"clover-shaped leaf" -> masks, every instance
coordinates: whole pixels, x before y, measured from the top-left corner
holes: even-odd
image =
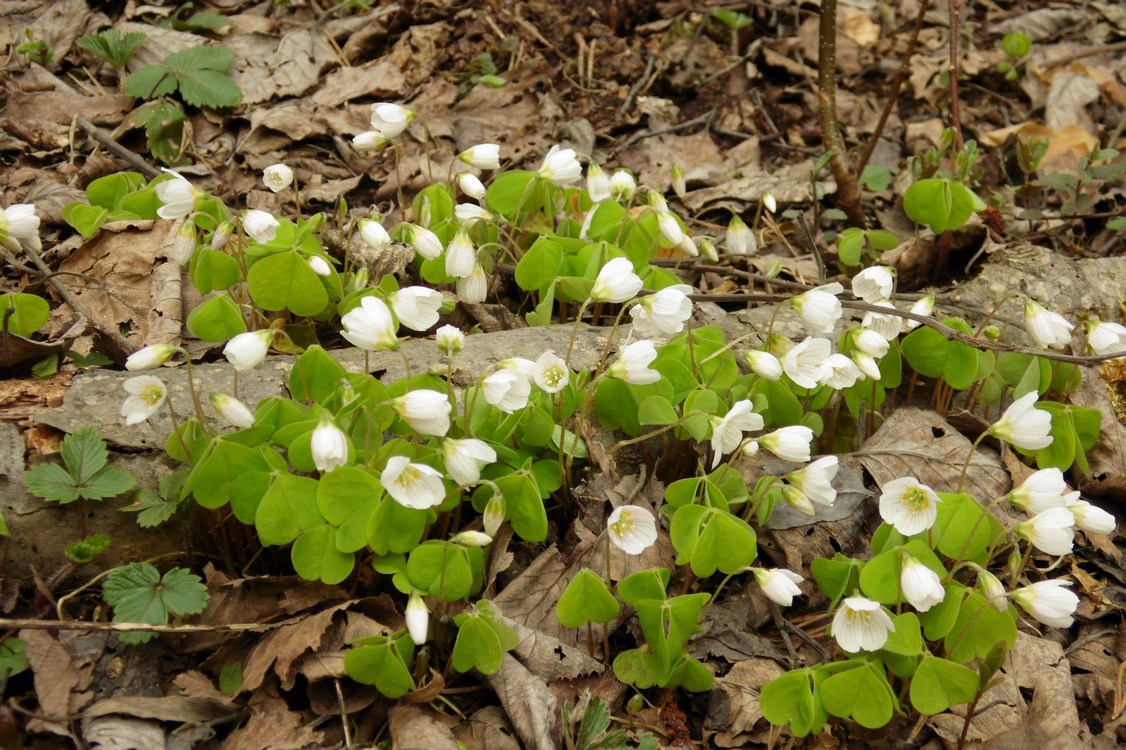
[[[588,568],[583,568],[571,581],[557,603],[556,612],[559,620],[565,627],[578,628],[590,622],[606,623],[615,619],[620,611],[620,605],[607,588],[604,580]]]

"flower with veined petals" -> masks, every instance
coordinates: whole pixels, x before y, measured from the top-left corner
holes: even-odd
[[[477,176],[469,172],[461,172],[456,175],[456,180],[461,191],[475,200],[481,200],[485,198],[486,194],[486,188]]]
[[[827,361],[831,354],[831,344],[829,340],[822,338],[807,338],[790,348],[783,357],[782,362],[783,371],[797,385],[803,388],[813,388],[817,386],[827,371]]]
[[[502,495],[494,494],[488,501],[482,515],[482,524],[485,533],[494,538],[499,530],[505,519],[506,511],[506,503]]]
[[[686,178],[683,168],[676,164],[671,167],[671,186],[675,195],[682,199],[685,197],[687,191]]]
[[[263,172],[263,182],[272,192],[277,193],[289,187],[294,182],[294,173],[292,169],[284,164],[278,163],[265,168]]]
[[[371,295],[361,298],[360,304],[341,316],[342,336],[354,345],[367,351],[386,350],[396,350],[399,346],[394,319],[389,308],[380,298]]]
[[[840,300],[835,296],[843,291],[841,284],[834,282],[807,291],[790,300],[791,307],[797,311],[806,330],[812,335],[823,335],[831,333],[843,312]]]
[[[548,393],[557,393],[564,389],[569,382],[570,372],[566,362],[552,351],[546,351],[536,360],[533,375],[533,379],[539,388]]]
[[[689,234],[685,233],[682,238],[678,246],[677,246],[682,253],[688,257],[697,257],[699,254],[699,250],[695,241]]]
[[[1067,508],[1072,512],[1076,527],[1089,534],[1111,535],[1117,527],[1117,522],[1115,516],[1100,508],[1080,499],[1077,492],[1071,494],[1076,497],[1066,496]]]
[[[946,593],[939,575],[933,570],[908,553],[902,553],[899,579],[900,589],[903,596],[911,606],[919,612],[925,612],[943,601]]]
[[[421,286],[408,286],[397,291],[391,295],[389,300],[393,311],[402,324],[413,330],[424,331],[435,325],[439,318],[439,310],[443,301],[443,295],[436,290]]]
[[[804,581],[803,577],[789,570],[779,568],[773,569],[751,568],[751,572],[754,574],[756,582],[765,596],[772,601],[782,606],[791,606],[794,598],[802,594],[798,584]]]
[[[852,278],[852,290],[854,295],[867,303],[872,304],[890,299],[894,288],[894,278],[889,268],[881,266],[871,266],[860,271]]]
[[[360,237],[365,244],[370,248],[378,252],[382,252],[390,246],[392,241],[389,234],[380,222],[371,219],[361,218],[358,223]],[[439,254],[440,252],[440,242],[439,244]]]
[[[757,238],[752,230],[739,215],[734,215],[729,222],[727,230],[725,243],[728,254],[740,256],[755,255],[758,250]]]
[[[242,333],[230,338],[223,351],[223,355],[233,366],[236,371],[243,372],[251,370],[259,366],[264,360],[276,334],[276,330],[270,329]]]
[[[492,214],[486,209],[479,205],[468,203],[458,203],[454,209],[455,217],[459,224],[469,227],[479,221],[483,221],[488,222],[492,220]]]
[[[180,223],[170,250],[166,256],[169,260],[177,265],[182,266],[190,262],[198,245],[198,233],[194,222],[184,219]]]
[[[458,278],[466,277],[472,274],[477,263],[477,255],[476,250],[465,228],[459,228],[446,249],[445,268],[447,276]]]
[[[414,431],[422,435],[442,437],[449,431],[451,404],[447,395],[438,391],[426,389],[416,389],[408,392],[404,395],[391,400],[391,405],[402,419],[407,422]]]
[[[406,224],[406,235],[408,242],[415,251],[425,259],[433,259],[439,257],[444,249],[440,240],[435,233],[428,229],[414,224]],[[464,240],[468,241],[468,235]]]
[[[440,472],[429,465],[411,462],[408,457],[399,455],[388,458],[380,477],[381,484],[394,501],[408,508],[424,510],[441,504],[445,498],[445,489]]]
[[[1079,604],[1078,596],[1066,588],[1072,582],[1059,579],[1041,581],[1013,591],[1011,595],[1012,599],[1037,620],[1044,624],[1055,627],[1069,627],[1073,622],[1073,616]]]
[[[814,502],[828,507],[833,505],[837,494],[831,483],[839,468],[837,456],[825,456],[786,476],[787,483],[782,489],[783,499],[797,510],[811,516],[815,514]]]
[[[534,378],[535,370],[535,362],[527,358],[521,357],[511,357],[498,361],[496,365],[498,369],[506,369],[515,371],[526,380],[530,381]]]
[[[332,268],[329,264],[323,257],[314,255],[309,257],[308,260],[309,265],[316,275],[323,277],[331,276],[332,272]]]
[[[1024,307],[1024,318],[1026,330],[1039,346],[1061,349],[1071,343],[1071,332],[1074,326],[1061,315],[1046,309],[1035,301],[1027,300]]]
[[[352,145],[354,150],[360,153],[372,152],[382,149],[389,145],[391,141],[384,134],[377,130],[364,131],[356,135],[352,138]]]
[[[619,303],[627,301],[635,297],[643,285],[641,278],[634,272],[632,263],[627,258],[619,257],[610,260],[600,269],[590,293],[590,299],[596,302],[606,302]]]
[[[718,262],[719,258],[718,253],[715,247],[714,240],[710,237],[704,236],[698,238],[698,244],[700,253],[712,263]]]
[[[783,373],[782,363],[771,353],[759,350],[749,350],[744,353],[747,364],[758,377],[771,381],[777,381]]]
[[[753,403],[747,398],[734,403],[726,415],[722,417],[714,416],[709,419],[714,433],[710,440],[713,451],[712,469],[718,465],[723,455],[736,450],[742,442],[745,432],[756,431],[763,428],[764,422],[762,416],[753,411]]]
[[[404,617],[408,633],[415,646],[422,646],[427,640],[428,634],[429,616],[430,612],[421,596],[413,589],[405,609]]]
[[[692,300],[687,296],[693,291],[689,285],[677,284],[662,289],[653,294],[642,298],[629,311],[634,329],[642,336],[671,336],[683,330],[685,322],[691,317],[693,306]]]
[[[277,230],[280,226],[278,219],[268,212],[255,209],[244,212],[242,220],[243,230],[257,243],[268,243],[276,237]]]
[[[492,373],[483,380],[482,385],[486,400],[489,404],[506,413],[512,413],[526,406],[531,392],[531,385],[529,379],[515,370],[509,369],[503,369]]]
[[[914,303],[908,311],[914,314],[921,316],[931,316],[933,312],[935,303],[934,295],[926,295]],[[906,331],[911,331],[923,324],[916,320],[904,318],[901,321],[901,328]]]
[[[852,341],[857,350],[870,357],[878,359],[886,355],[889,348],[889,344],[888,340],[874,330],[867,328],[861,327],[852,330]]]
[[[460,487],[479,481],[482,467],[497,461],[496,451],[484,441],[472,438],[462,439],[448,438],[442,442],[441,453],[447,473]]]
[[[862,373],[855,362],[847,356],[839,353],[833,353],[825,360],[821,377],[819,383],[837,389],[849,388],[862,377]]]
[[[934,490],[918,481],[915,477],[908,476],[894,479],[884,484],[879,502],[879,511],[882,519],[903,535],[910,536],[920,533],[930,528],[936,521],[938,497]]]
[[[1050,467],[1035,472],[1006,495],[1008,502],[1017,508],[1031,514],[1039,513],[1052,507],[1066,506],[1064,494],[1068,491],[1062,471],[1058,468]]]
[[[879,367],[879,363],[872,357],[866,354],[859,352],[853,352],[851,359],[859,372],[865,377],[874,380],[880,380],[882,375]]]
[[[226,421],[236,427],[245,429],[254,425],[254,414],[243,402],[220,392],[211,392],[208,397],[217,414]]]
[[[628,554],[639,555],[656,542],[658,534],[655,520],[651,512],[642,507],[634,505],[623,505],[614,509],[607,521],[607,530],[611,543]]]
[[[666,210],[656,211],[658,225],[658,229],[661,236],[669,246],[675,247],[680,246],[684,239],[685,234],[681,225],[677,218],[671,211]]]
[[[435,340],[439,350],[448,356],[451,356],[460,352],[464,345],[465,336],[458,328],[447,324],[437,329],[435,333]]]
[[[611,186],[610,179],[601,168],[598,164],[592,162],[588,165],[586,180],[588,194],[592,202],[596,204],[604,200],[611,198]]]
[[[862,319],[862,326],[872,329],[889,341],[896,339],[903,329],[903,318],[896,314],[897,309],[889,300],[875,303],[876,307],[887,309],[892,312],[887,313],[867,311]]]
[[[313,461],[318,470],[324,473],[328,473],[341,466],[347,464],[349,451],[347,437],[333,422],[328,416],[323,416],[318,425],[313,431],[310,442],[310,449]]]
[[[416,113],[410,109],[394,103],[376,103],[371,105],[371,116],[370,120],[372,128],[382,134],[385,138],[392,139],[400,135],[414,118]]]
[[[574,149],[568,148],[561,149],[558,145],[553,145],[545,157],[542,165],[536,174],[541,178],[550,182],[557,187],[561,187],[571,184],[580,178],[582,174],[582,168],[576,157]]]
[[[488,277],[480,263],[475,263],[473,270],[469,275],[458,279],[455,285],[457,296],[462,302],[470,304],[479,304],[487,298],[488,288]]]
[[[997,577],[983,568],[978,567],[977,572],[977,585],[983,595],[995,609],[1001,612],[1007,611],[1008,605],[1007,598],[1007,594],[1003,585]]]
[[[1039,450],[1048,446],[1054,441],[1051,432],[1051,416],[1049,412],[1035,408],[1038,396],[1037,391],[1031,391],[1015,401],[1006,409],[1001,418],[988,429],[988,433],[1016,447],[1025,450]]]
[[[155,185],[154,190],[162,205],[156,210],[159,217],[168,220],[174,220],[183,218],[193,211],[198,200],[203,197],[204,192],[194,187],[185,177],[170,169],[162,168],[162,171],[173,176],[173,179],[161,181]]]
[[[143,371],[156,368],[169,360],[179,349],[169,344],[152,344],[144,347],[133,353],[126,359],[125,366],[128,371]]]
[[[813,432],[810,428],[800,425],[782,427],[758,438],[759,443],[773,454],[785,460],[801,463],[810,462],[810,445],[814,437]]]
[[[1092,353],[1098,356],[1126,353],[1126,326],[1117,323],[1101,321],[1096,318],[1087,321],[1085,326],[1088,346]]]
[[[40,219],[35,212],[35,204],[14,204],[5,208],[0,213],[0,244],[13,252],[19,252],[23,247],[35,251],[41,250],[41,241],[39,234]]]
[[[164,404],[167,397],[167,388],[161,380],[153,376],[147,375],[141,375],[126,380],[123,384],[125,391],[129,394],[122,406],[121,414],[125,419],[126,425],[131,426],[145,421],[155,414]]]
[[[1049,555],[1059,556],[1071,553],[1073,549],[1075,517],[1069,507],[1052,507],[1037,514],[1025,522],[1017,524],[1014,530],[1017,536],[1028,541],[1037,549]]]
[[[631,173],[623,169],[618,169],[610,176],[610,188],[612,197],[620,201],[629,201],[633,196],[637,189],[637,182]]]
[[[607,368],[606,375],[623,381],[633,385],[644,385],[654,383],[660,380],[661,376],[659,372],[649,367],[658,355],[651,340],[641,340],[620,346],[618,359]]]
[[[492,170],[499,169],[499,144],[485,143],[476,145],[460,153],[457,158],[468,165],[481,169],[488,169]]]
[[[832,621],[831,632],[841,649],[847,652],[854,653],[861,651],[877,651],[886,644],[889,634],[895,631],[895,626],[890,617],[879,603],[862,596],[852,596],[844,599]]]

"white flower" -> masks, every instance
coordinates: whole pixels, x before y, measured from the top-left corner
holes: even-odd
[[[887,352],[889,348],[889,344],[888,340],[874,330],[867,328],[861,327],[857,329],[854,329],[853,342],[857,350],[864,354],[877,359],[883,357]]]
[[[488,277],[480,263],[475,263],[472,273],[467,276],[458,279],[455,286],[457,295],[460,300],[469,304],[478,304],[485,301],[488,291]]]
[[[1027,521],[1016,525],[1014,530],[1017,535],[1031,543],[1035,548],[1049,555],[1059,556],[1071,553],[1073,548],[1075,518],[1069,507],[1053,507],[1038,513]]]
[[[440,472],[428,465],[410,462],[407,456],[393,456],[388,458],[380,477],[380,482],[393,500],[408,508],[423,510],[439,505],[445,498],[445,489]]]
[[[659,232],[669,245],[675,247],[680,246],[685,238],[685,234],[680,223],[672,212],[667,210],[656,211]]]
[[[859,352],[854,352],[851,358],[856,367],[863,376],[873,380],[879,380],[882,376],[878,362],[872,357],[866,354]]]
[[[425,259],[434,259],[441,255],[443,248],[440,240],[433,231],[417,225],[407,224],[407,235],[408,241],[414,250]]]
[[[243,429],[253,426],[254,420],[254,415],[248,407],[241,401],[220,392],[212,392],[208,397],[217,414],[230,424]]]
[[[415,117],[415,111],[394,103],[376,103],[371,106],[371,127],[388,139],[392,139],[400,135],[407,126]]]
[[[37,252],[41,248],[41,242],[38,231],[41,219],[36,215],[34,204],[14,204],[4,209],[0,216],[0,244],[13,252],[18,252],[25,247]]]
[[[782,427],[757,439],[761,445],[782,459],[795,462],[805,463],[810,461],[810,445],[814,437],[813,432],[810,428],[799,425]]]
[[[242,219],[243,230],[255,241],[259,243],[267,243],[273,240],[280,225],[279,220],[268,212],[254,209],[246,211]]]
[[[502,496],[498,494],[494,494],[488,501],[482,515],[482,524],[485,533],[495,538],[498,531],[505,520],[506,508],[506,504]]]
[[[1050,434],[1051,428],[1051,416],[1049,412],[1035,408],[1038,396],[1037,391],[1031,391],[1013,402],[1005,411],[1000,419],[989,428],[988,433],[1018,448],[1031,451],[1043,449],[1052,443],[1054,437]]]
[[[1073,616],[1079,604],[1078,596],[1066,588],[1072,582],[1058,579],[1041,581],[1013,591],[1011,595],[1013,600],[1040,622],[1053,627],[1069,627],[1073,622]]]
[[[405,609],[404,617],[408,633],[415,646],[421,646],[427,641],[429,618],[430,613],[423,599],[418,595],[417,591],[412,591]]]
[[[1066,504],[1064,496],[1068,489],[1061,470],[1053,467],[1034,472],[1019,486],[1010,491],[1006,498],[1013,506],[1031,514],[1039,513],[1052,507],[1060,507]]]
[[[1095,355],[1101,356],[1109,354],[1126,353],[1126,327],[1117,323],[1101,321],[1097,319],[1091,319],[1086,324],[1086,329],[1088,346]]]
[[[728,254],[742,256],[757,254],[758,249],[757,240],[755,234],[739,215],[734,215],[728,225],[726,237],[726,246]]]
[[[461,172],[456,175],[456,179],[459,187],[465,194],[477,200],[481,200],[485,198],[486,194],[486,188],[477,176],[469,172]]]
[[[659,372],[649,367],[657,355],[654,345],[651,340],[641,340],[620,346],[618,359],[607,368],[606,375],[634,385],[644,385],[658,382],[661,376]]]
[[[352,138],[352,146],[357,152],[362,153],[380,150],[390,144],[390,139],[377,130],[361,132]]]
[[[610,177],[610,188],[612,196],[616,199],[622,201],[627,201],[632,198],[637,188],[637,182],[631,173],[623,169],[619,169]]]
[[[536,174],[543,179],[551,182],[558,187],[569,185],[579,179],[582,174],[582,168],[576,157],[575,151],[570,148],[562,149],[557,145],[553,145],[545,157],[542,165]]]
[[[771,353],[759,350],[747,350],[744,355],[748,365],[758,377],[771,381],[777,381],[783,373],[782,363]]]
[[[833,282],[810,290],[790,300],[790,304],[798,313],[807,331],[812,335],[824,335],[832,332],[837,321],[841,318],[843,310],[840,302],[836,295],[842,292],[843,288],[839,283]]]
[[[607,521],[607,531],[611,542],[618,548],[631,555],[639,555],[656,542],[658,534],[655,520],[651,512],[639,506],[633,505],[623,505],[614,509]]]
[[[482,440],[470,438],[466,439],[450,439],[442,441],[441,453],[446,470],[450,477],[460,486],[468,485],[477,482],[480,478],[482,466],[496,462],[497,457],[495,450]]]
[[[593,301],[619,303],[632,299],[641,290],[643,283],[640,277],[634,272],[632,262],[624,257],[616,257],[607,262],[600,270],[590,293],[590,297]]]
[[[275,193],[281,192],[290,186],[294,180],[294,174],[292,169],[286,165],[279,163],[267,167],[263,172],[263,181],[268,188]]]
[[[155,344],[146,346],[133,353],[126,359],[125,366],[128,371],[142,371],[156,368],[166,362],[178,351],[177,347],[167,344]]]
[[[163,167],[162,171],[172,175],[173,179],[162,181],[155,185],[155,192],[162,205],[156,210],[159,217],[168,220],[180,219],[188,215],[195,207],[197,199],[203,195],[203,191],[194,188],[188,180],[178,173]]]
[[[564,389],[569,382],[570,372],[566,362],[551,351],[546,351],[536,360],[533,378],[538,387],[548,393],[557,393]]]
[[[493,538],[488,534],[473,530],[465,530],[451,537],[451,542],[462,546],[471,547],[482,548],[492,543]]]
[[[526,407],[531,391],[531,385],[529,380],[517,371],[509,369],[495,371],[483,380],[483,388],[486,401],[493,406],[506,413],[511,413]]]
[[[881,266],[871,266],[860,271],[852,280],[852,290],[854,295],[868,303],[873,304],[890,299],[894,286],[894,278],[889,268]]]
[[[797,471],[790,473],[786,478],[789,483],[782,490],[784,499],[797,510],[811,516],[815,513],[812,502],[827,506],[832,506],[836,498],[836,491],[832,486],[832,481],[839,468],[837,456],[825,456]]]
[[[843,651],[854,653],[861,651],[877,651],[886,644],[889,634],[895,630],[894,623],[878,602],[859,596],[846,597],[832,620],[831,633]]]
[[[213,232],[210,239],[210,248],[217,251],[222,250],[227,244],[234,232],[234,227],[232,221],[225,221],[218,226]]]
[[[1071,343],[1071,332],[1074,326],[1061,315],[1046,309],[1034,301],[1029,300],[1025,303],[1024,310],[1025,327],[1030,335],[1039,346],[1061,349]]]
[[[1004,587],[998,578],[988,571],[982,568],[978,568],[977,584],[983,595],[998,611],[1003,612],[1007,611],[1007,595]]]
[[[634,329],[642,336],[671,336],[683,330],[685,321],[691,317],[693,306],[692,300],[688,296],[692,290],[691,286],[678,284],[661,289],[654,294],[641,298],[636,306],[631,307],[629,311]]]
[[[925,295],[918,300],[909,308],[909,312],[921,316],[929,316],[933,313],[935,302],[934,295]],[[903,318],[901,321],[902,330],[911,331],[923,324],[916,320]]]
[[[354,345],[367,351],[384,350],[396,350],[399,346],[394,319],[387,305],[377,297],[368,295],[360,299],[360,305],[341,316],[342,336]]]
[[[681,241],[678,246],[681,252],[688,257],[697,257],[699,254],[699,250],[694,239],[689,234],[684,234]]]
[[[448,395],[437,391],[426,389],[411,390],[404,395],[391,400],[391,404],[399,416],[410,425],[413,430],[422,435],[442,437],[449,431],[451,404]]]
[[[598,164],[592,162],[588,165],[586,181],[588,194],[593,203],[598,203],[611,197],[611,184],[610,179],[601,168]]]
[[[461,351],[464,345],[465,336],[458,328],[447,324],[437,329],[435,333],[435,341],[440,351],[448,356],[451,356]]]
[[[365,218],[359,220],[358,224],[359,228],[359,233],[362,240],[369,248],[378,252],[386,250],[391,244],[392,240],[389,234],[380,222]],[[441,247],[439,242],[439,254]]]
[[[457,158],[463,162],[479,169],[489,169],[494,170],[499,168],[499,144],[486,143],[474,146],[460,153]]]
[[[163,406],[167,397],[167,389],[161,380],[153,376],[147,375],[142,375],[127,379],[123,384],[125,391],[129,394],[122,406],[121,414],[125,419],[126,425],[130,426],[138,424],[150,418]]]
[[[687,191],[685,174],[682,168],[678,165],[674,164],[671,170],[671,185],[675,195],[682,199],[685,197]]]
[[[718,262],[719,258],[713,239],[709,237],[700,237],[698,241],[700,252],[710,261],[714,263]]]
[[[459,278],[468,276],[472,274],[477,263],[477,257],[476,250],[465,228],[459,228],[446,250],[445,269],[447,276]]]
[[[390,300],[391,306],[396,316],[402,324],[413,330],[424,331],[435,325],[439,318],[439,310],[443,301],[443,295],[436,290],[421,286],[410,286],[401,289],[391,295]]]
[[[348,463],[348,444],[347,437],[332,421],[328,416],[323,416],[311,435],[310,448],[313,461],[317,469],[324,473],[328,473]]]
[[[826,364],[831,352],[831,345],[828,339],[820,338],[811,338],[807,338],[787,351],[782,360],[782,366],[785,373],[794,383],[803,388],[815,388],[828,369]]]
[[[486,209],[476,204],[464,203],[459,203],[454,208],[455,217],[459,223],[467,227],[479,221],[484,221],[489,222],[492,218],[492,214]]]
[[[944,600],[945,592],[941,579],[937,573],[909,554],[903,553],[901,558],[900,579],[900,590],[903,596],[911,606],[919,612],[925,612]]]
[[[842,389],[850,387],[860,378],[862,373],[854,361],[845,355],[838,353],[833,353],[824,361],[820,383],[835,389]]]
[[[1078,498],[1078,493],[1073,493],[1075,497],[1068,496],[1067,508],[1072,512],[1076,526],[1087,534],[1111,535],[1118,525],[1115,516],[1100,508]]]
[[[309,265],[316,275],[323,277],[331,276],[332,272],[332,269],[328,262],[321,256],[314,255],[309,257],[308,260]]]
[[[752,568],[756,581],[764,595],[772,601],[782,606],[791,606],[794,598],[801,595],[801,590],[797,585],[803,581],[803,577],[787,569],[772,569]]]
[[[168,259],[174,263],[181,266],[186,265],[191,259],[198,245],[198,235],[196,227],[192,221],[186,219],[181,221],[170,251],[167,255]]]
[[[531,381],[534,376],[536,367],[535,362],[529,359],[521,357],[511,357],[499,361],[497,364],[498,369],[507,369],[515,371],[526,380]]]
[[[723,455],[736,450],[742,442],[745,432],[757,431],[763,428],[764,422],[762,416],[753,411],[753,403],[747,398],[734,403],[726,415],[722,417],[712,416],[710,420],[713,432],[710,442],[713,450],[712,469],[718,465]]]
[[[263,362],[276,333],[273,329],[266,329],[242,333],[230,338],[223,351],[224,356],[234,367],[237,372],[244,372],[256,368]]]
[[[884,485],[879,502],[879,511],[882,519],[903,535],[908,536],[920,533],[930,528],[936,521],[938,497],[934,490],[918,481],[915,477],[909,476],[891,480]]]
[[[777,203],[775,198],[772,193],[768,192],[762,193],[761,200],[762,204],[765,209],[772,214],[777,212]]]

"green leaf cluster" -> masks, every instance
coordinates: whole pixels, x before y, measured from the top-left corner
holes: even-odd
[[[124,67],[133,55],[147,39],[147,35],[142,32],[130,32],[122,35],[118,28],[110,28],[96,35],[86,36],[78,39],[76,43],[80,47],[100,57],[119,70]]]
[[[29,469],[25,475],[26,486],[34,494],[49,500],[67,504],[79,499],[98,500],[119,495],[133,488],[136,482],[132,474],[107,465],[108,455],[105,441],[92,428],[84,427],[77,430],[62,441],[61,454],[65,468],[54,464],[43,464]]]
[[[134,563],[111,571],[103,584],[103,593],[106,603],[114,609],[113,622],[120,623],[168,624],[170,617],[201,613],[209,600],[207,588],[198,576],[182,568],[174,568],[161,575],[155,567],[148,563]],[[129,644],[145,643],[155,637],[155,632],[129,631],[118,634],[121,642]]]
[[[197,107],[232,107],[242,102],[242,93],[238,86],[226,73],[233,61],[233,55],[228,48],[218,45],[201,45],[172,53],[161,63],[147,66],[130,75],[124,82],[124,90],[129,95],[149,100],[176,93],[189,105]]]

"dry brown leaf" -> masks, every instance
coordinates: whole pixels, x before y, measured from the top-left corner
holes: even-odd
[[[557,547],[552,545],[539,555],[525,571],[497,594],[494,601],[508,617],[536,631],[552,636],[569,645],[575,645],[578,641],[576,632],[571,629],[563,628],[555,616],[554,606],[566,585],[565,576],[567,569]]]
[[[243,91],[243,104],[254,104],[280,97],[299,96],[308,92],[317,84],[326,69],[336,64],[337,58],[316,28],[294,28],[279,39],[275,36],[262,34],[248,34],[235,36],[224,44],[232,51],[235,62],[229,74]]]
[[[468,721],[461,722],[452,732],[459,743],[463,743],[466,750],[520,750],[520,744],[511,736],[512,729],[501,709],[496,706],[486,706],[473,714]]]
[[[604,672],[606,665],[590,656],[588,646],[584,643],[577,647],[563,643],[558,639],[527,627],[520,623],[505,617],[502,612],[500,620],[516,630],[519,641],[513,652],[530,672],[549,684],[561,679],[571,679],[587,674]],[[597,639],[602,630],[596,625],[594,629]],[[596,652],[602,650],[596,645]]]
[[[1025,141],[1033,139],[1047,140],[1049,144],[1048,151],[1041,163],[1040,172],[1047,174],[1056,172],[1076,174],[1080,160],[1091,152],[1100,143],[1097,137],[1078,125],[1070,125],[1057,132],[1037,122],[1027,122],[1021,124],[983,133],[980,140],[985,144],[991,146],[1001,146],[1013,133]]]
[[[800,162],[786,164],[776,169],[751,171],[739,177],[712,187],[693,191],[686,196],[684,203],[691,211],[700,212],[713,204],[726,201],[746,205],[756,204],[765,192],[769,192],[774,195],[779,205],[794,203],[807,203],[812,201],[810,176],[813,165],[813,159]],[[836,184],[829,174],[821,174],[817,183],[819,191],[824,195],[836,193]]]
[[[282,681],[283,687],[290,688],[295,675],[294,662],[308,651],[316,652],[331,627],[336,613],[352,603],[346,602],[302,618],[299,622],[277,628],[259,640],[251,650],[243,666],[243,677],[240,692],[253,690],[262,684],[271,669]]]
[[[176,346],[180,345],[183,320],[182,279],[180,267],[174,261],[157,264],[153,271],[150,290],[152,306],[148,316],[148,333],[145,344],[168,344]]]
[[[184,723],[208,723],[233,718],[239,709],[226,698],[201,698],[178,695],[169,695],[161,697],[137,696],[117,696],[96,702],[84,711],[84,716],[90,718],[117,715],[162,721]]]
[[[1078,126],[1089,132],[1095,131],[1095,125],[1085,110],[1086,106],[1098,100],[1100,96],[1099,86],[1091,77],[1081,72],[1069,71],[1062,71],[1052,77],[1045,107],[1045,124],[1051,129],[1059,131],[1071,126]]]
[[[872,20],[870,11],[857,8],[845,7],[842,16],[838,16],[838,27],[841,32],[860,47],[870,47],[880,38],[880,27]]]
[[[118,716],[106,716],[97,718],[82,720],[82,738],[93,748],[103,748],[107,750],[166,750],[167,746],[165,731],[159,722]]]
[[[664,191],[671,190],[671,172],[673,166],[680,166],[689,185],[713,185],[726,181],[727,157],[706,130],[687,136],[668,134],[642,140],[618,155],[617,160],[621,165],[632,170],[640,183]]]
[[[394,66],[388,62],[380,60],[371,66],[341,68],[333,71],[323,78],[319,87],[308,99],[317,107],[333,108],[357,98],[364,98],[380,100],[402,98],[410,90],[402,73]]]
[[[557,747],[555,739],[556,700],[542,680],[528,671],[518,660],[506,653],[503,658],[499,672],[484,677],[496,693],[525,747],[531,750],[553,750]]]
[[[93,664],[76,664],[68,647],[45,631],[33,630],[21,630],[18,637],[25,643],[28,661],[34,676],[34,682],[40,713],[49,720],[67,720],[86,706],[93,697],[92,693],[87,691],[93,675]]]
[[[301,714],[289,710],[287,704],[278,694],[272,682],[265,685],[253,694],[247,707],[251,713],[249,721],[232,732],[221,746],[221,750],[261,750],[266,747],[275,750],[303,750],[309,746],[319,746],[324,740],[324,734],[309,727]]]
[[[722,747],[743,747],[737,740],[737,736],[753,728],[758,721],[763,718],[759,704],[761,686],[784,673],[783,668],[773,659],[757,658],[738,662],[722,677],[716,679],[717,690],[712,690],[708,713],[708,726],[719,730],[715,741]]]
[[[449,719],[438,714],[431,709],[422,706],[410,704],[400,704],[389,710],[389,730],[393,747],[399,750],[458,750],[458,744],[449,728]]]

